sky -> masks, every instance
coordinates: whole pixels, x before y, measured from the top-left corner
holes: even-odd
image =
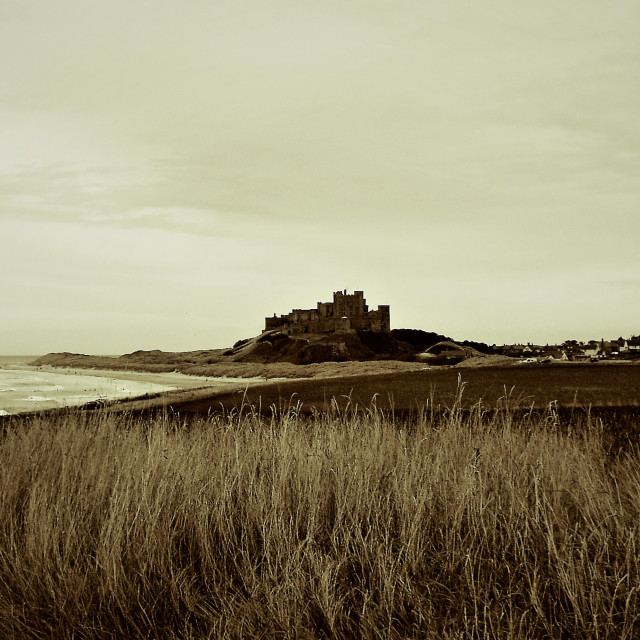
[[[110,0],[0,0],[0,354],[37,354],[57,351],[115,355],[145,348],[177,351],[225,347],[262,331],[265,317],[331,300],[334,290],[364,290],[369,307],[390,304],[392,328],[413,328],[496,344],[626,337],[640,333],[640,7],[638,0],[540,0],[534,3],[509,0],[363,0],[311,2],[304,0]]]

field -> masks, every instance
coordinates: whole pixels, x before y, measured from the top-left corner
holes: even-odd
[[[640,366],[634,365],[599,364],[543,365],[501,367],[453,368],[433,368],[426,370],[412,370],[374,375],[354,375],[321,379],[284,381],[254,386],[245,390],[217,394],[191,401],[185,396],[184,402],[177,398],[172,403],[173,410],[183,412],[200,411],[205,412],[223,407],[227,410],[249,404],[268,410],[272,405],[280,409],[289,405],[300,403],[303,411],[326,411],[336,404],[342,408],[357,405],[361,407],[369,406],[374,396],[377,407],[404,412],[409,412],[425,408],[450,407],[458,398],[459,384],[464,385],[463,406],[470,407],[481,401],[485,407],[492,408],[508,399],[511,406],[527,409],[532,407],[543,408],[552,403],[562,407],[638,407],[640,403]]]
[[[265,417],[252,408],[206,416],[139,415],[71,410],[53,415],[14,417],[3,422],[0,462],[0,637],[13,638],[450,638],[634,638],[640,635],[640,454],[636,443],[616,452],[607,449],[602,435],[617,426],[578,411],[566,423],[553,406],[539,413],[514,412],[506,406],[464,411],[460,395],[445,412],[422,412],[406,420],[372,405],[304,415],[293,406]]]
[[[640,423],[637,365],[585,365],[398,371],[382,374],[280,381],[229,394],[200,390],[147,399],[145,412],[125,403],[92,410],[73,410],[0,418],[0,638],[296,639],[345,638],[640,638]]]

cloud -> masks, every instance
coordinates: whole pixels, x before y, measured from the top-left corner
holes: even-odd
[[[237,212],[221,212],[207,206],[206,198],[193,207],[193,199],[187,198],[181,202],[181,181],[130,168],[118,169],[76,167],[59,163],[52,165],[21,167],[17,170],[0,176],[0,219],[29,218],[36,221],[96,225],[129,228],[152,228],[196,235],[237,236],[251,234],[251,217]]]
[[[640,15],[633,0],[514,3],[505,0],[383,3],[215,2],[153,3],[149,0],[114,0],[110,5],[63,0],[51,4],[4,3],[0,33],[0,220],[6,274],[27,254],[32,278],[22,284],[60,310],[46,292],[53,289],[72,302],[75,285],[97,306],[91,283],[105,289],[113,276],[112,303],[137,309],[136,296],[142,290],[161,311],[163,295],[175,300],[169,314],[198,300],[244,308],[228,321],[241,323],[276,297],[284,312],[307,291],[323,292],[352,285],[400,308],[413,302],[416,290],[427,300],[415,318],[415,325],[482,322],[492,330],[538,319],[553,328],[554,314],[574,323],[605,312],[589,306],[596,297],[614,303],[625,285],[635,289],[640,229],[640,87],[638,83]],[[12,305],[28,305],[13,286]],[[629,301],[624,312],[637,311],[637,302]]]

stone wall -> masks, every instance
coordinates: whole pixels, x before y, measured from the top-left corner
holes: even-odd
[[[334,292],[332,303],[317,302],[317,309],[294,309],[289,314],[265,318],[265,331],[272,330],[279,330],[286,334],[325,333],[340,331],[368,330],[390,332],[390,314],[389,305],[380,305],[376,311],[369,311],[362,290],[349,294],[345,291]]]

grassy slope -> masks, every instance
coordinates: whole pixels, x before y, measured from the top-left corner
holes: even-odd
[[[120,371],[133,371],[159,373],[176,371],[188,375],[216,377],[238,377],[295,378],[325,377],[358,373],[375,373],[383,371],[420,369],[422,365],[418,363],[402,362],[393,360],[364,362],[327,362],[299,365],[287,362],[271,363],[236,362],[216,352],[171,353],[165,352],[138,352],[118,357],[94,356],[64,353],[53,353],[39,358],[31,363],[32,365],[84,369],[98,369]]]
[[[463,416],[457,403],[448,414],[427,415],[410,427],[373,410],[302,417],[294,411],[268,419],[249,413],[197,419],[187,427],[180,421],[73,412],[55,418],[13,419],[0,445],[0,634],[7,638],[385,638],[637,638],[640,634],[640,456],[637,447],[617,459],[605,455],[599,425],[583,418],[559,434],[557,412],[517,417],[509,411]]]

